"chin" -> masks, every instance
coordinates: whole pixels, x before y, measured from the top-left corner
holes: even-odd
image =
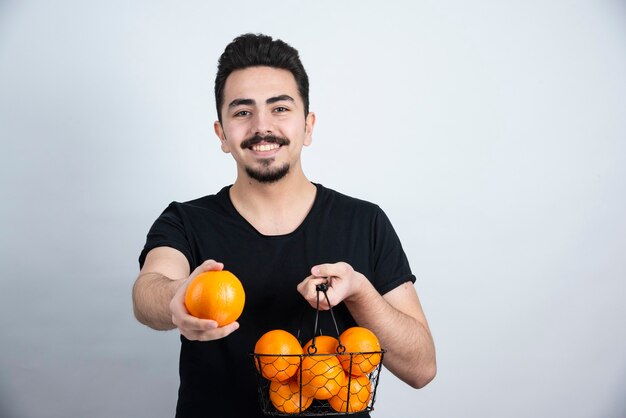
[[[289,164],[285,164],[285,165],[279,168],[275,169],[267,169],[267,168],[259,170],[253,169],[249,167],[246,167],[246,172],[250,178],[254,179],[260,183],[266,184],[270,184],[275,183],[286,177],[289,172],[290,167]]]

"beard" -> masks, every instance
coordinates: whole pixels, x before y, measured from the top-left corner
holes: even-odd
[[[269,184],[274,183],[282,179],[288,174],[290,167],[289,163],[285,163],[283,166],[273,168],[269,167],[274,159],[266,159],[261,161],[262,168],[255,168],[248,166],[245,167],[245,170],[249,177],[261,183]]]
[[[245,166],[245,170],[249,177],[261,183],[270,184],[278,181],[285,177],[288,173],[291,165],[287,162],[280,167],[271,167],[272,163],[275,161],[274,158],[268,158],[259,160],[260,167]],[[270,135],[262,137],[258,135],[256,135],[243,141],[241,144],[241,149],[247,149],[261,142],[270,143],[275,143],[281,145],[289,145],[291,141],[287,138]]]

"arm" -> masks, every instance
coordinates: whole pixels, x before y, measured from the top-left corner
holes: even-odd
[[[328,281],[329,287],[327,294],[332,304],[335,305],[343,301],[359,325],[368,328],[378,336],[382,347],[387,350],[384,357],[384,364],[394,375],[413,387],[422,388],[435,377],[436,371],[435,349],[432,337],[418,297],[413,286],[408,282],[381,296],[365,276],[355,271],[346,263],[335,264],[325,264],[313,267],[311,275],[298,285],[298,290],[312,306],[316,306],[316,285]],[[328,309],[325,300],[320,302],[320,308]]]
[[[174,296],[190,273],[188,261],[181,252],[169,247],[160,247],[152,250],[147,254],[145,262],[133,287],[133,307],[135,316],[139,322],[157,330],[167,330],[177,328],[172,321],[172,315],[169,305]]]
[[[133,307],[135,315],[139,322],[157,330],[167,330],[176,328],[189,340],[207,341],[225,337],[240,327],[236,321],[219,329],[215,321],[196,318],[190,315],[184,304],[184,296],[189,282],[199,274],[205,271],[223,269],[223,264],[208,259],[190,274],[190,268],[186,258],[181,252],[169,247],[159,247],[152,250],[147,254],[145,262],[133,287]]]

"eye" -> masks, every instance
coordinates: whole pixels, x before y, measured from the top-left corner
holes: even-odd
[[[249,116],[251,113],[249,111],[245,110],[242,110],[234,114],[235,117],[242,117]]]
[[[281,106],[274,108],[274,111],[280,113],[289,111],[289,109],[285,107]]]

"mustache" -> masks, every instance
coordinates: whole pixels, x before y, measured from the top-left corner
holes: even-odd
[[[242,149],[247,149],[257,144],[262,142],[269,143],[275,143],[279,145],[290,145],[290,140],[285,137],[280,137],[275,135],[271,135],[261,136],[257,134],[243,141],[240,145]]]

